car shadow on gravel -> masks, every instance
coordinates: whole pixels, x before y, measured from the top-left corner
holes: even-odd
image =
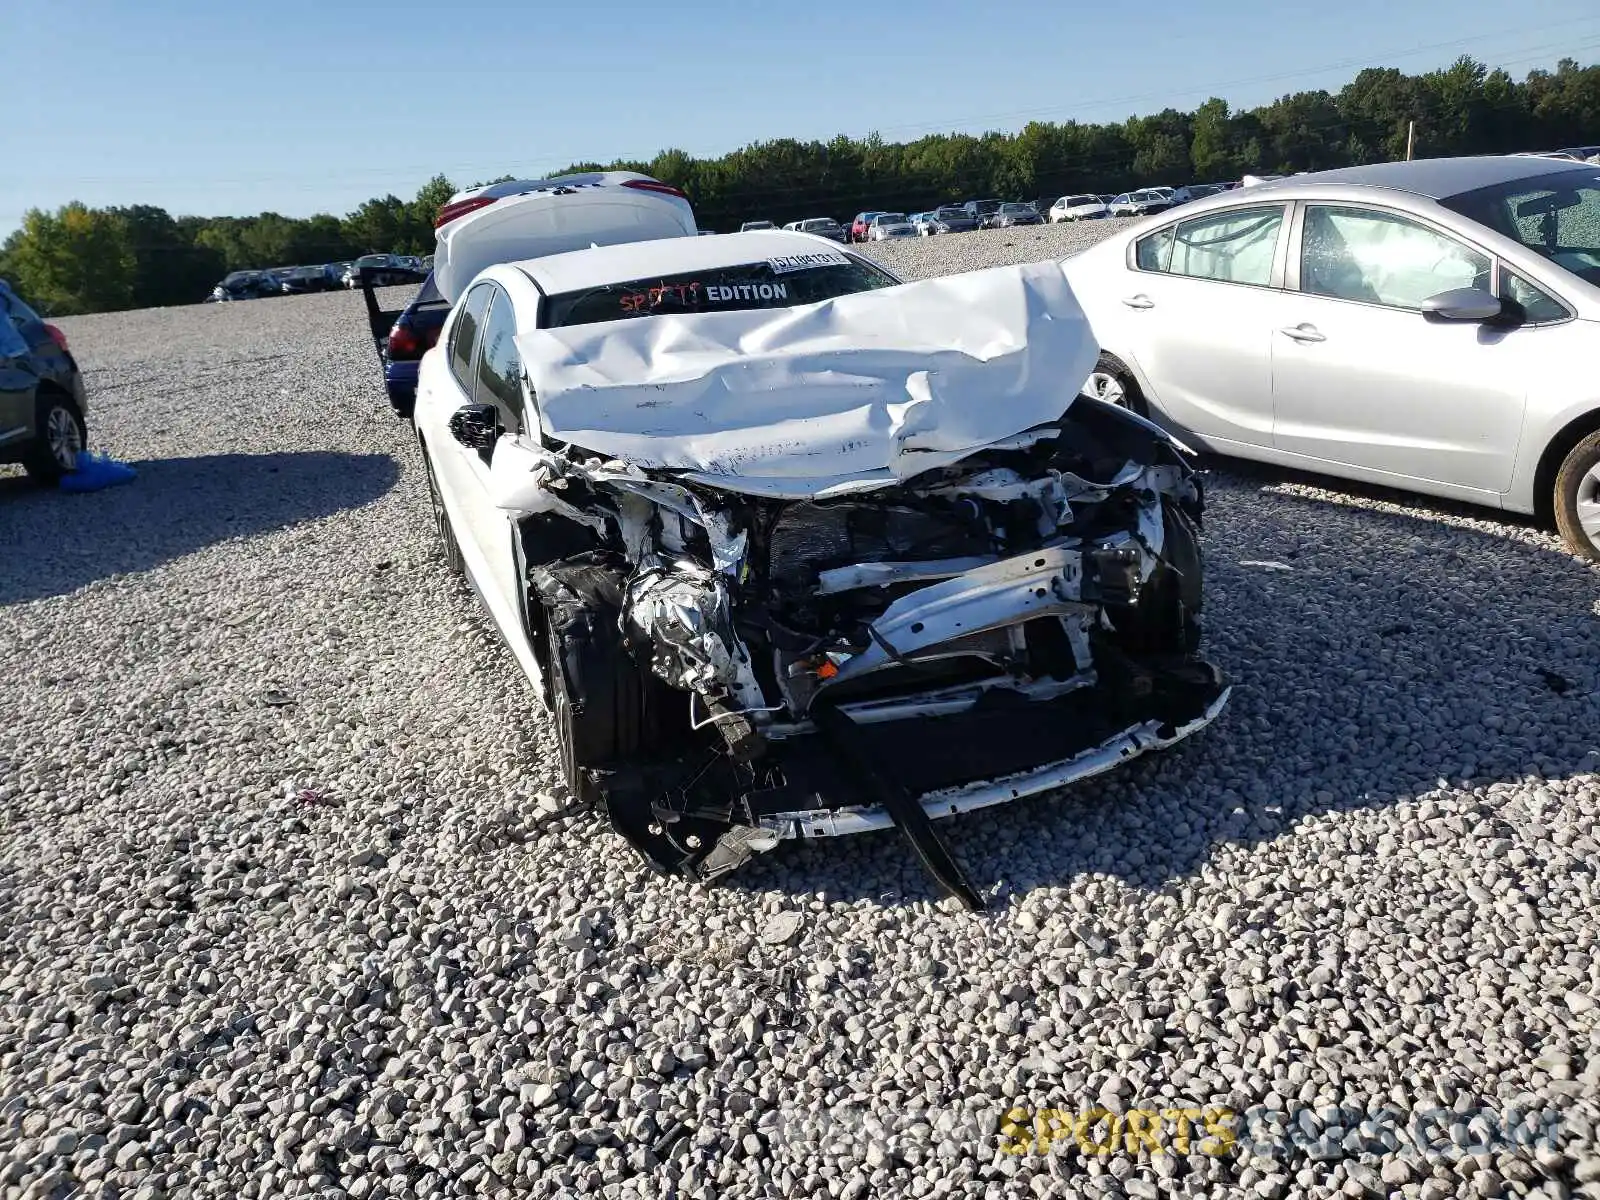
[[[139,477],[130,484],[95,493],[73,494],[32,486],[23,476],[0,479],[0,606],[69,593],[97,580],[149,569],[224,540],[299,524],[365,505],[389,491],[399,479],[400,467],[390,456],[321,452],[290,452],[258,455],[234,454],[133,462]]]
[[[1233,701],[1217,723],[1185,743],[1073,788],[937,823],[976,888],[1000,899],[1098,872],[1153,892],[1197,871],[1223,845],[1267,842],[1316,815],[1388,807],[1446,785],[1461,790],[1540,777],[1553,781],[1600,770],[1600,574],[1524,524],[1491,531],[1372,507],[1358,492],[1329,501],[1271,492],[1268,480],[1230,471],[1214,478],[1207,515],[1207,652],[1234,680]],[[888,833],[786,845],[730,876],[726,886],[892,904],[940,898],[903,837]]]

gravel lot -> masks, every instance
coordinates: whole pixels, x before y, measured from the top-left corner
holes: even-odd
[[[848,1196],[1461,1195],[1598,1195],[1600,845],[1600,577],[1533,525],[1231,465],[1210,472],[1207,528],[1209,651],[1238,682],[1229,714],[1205,735],[1100,781],[942,826],[993,910],[975,917],[939,900],[901,838],[888,834],[786,847],[714,890],[648,877],[593,816],[563,812],[548,729],[510,659],[436,554],[418,460],[382,399],[359,297],[342,294],[61,321],[87,368],[96,442],[141,470],[134,486],[87,497],[32,491],[10,470],[0,480],[0,1197]],[[1107,225],[970,234],[873,249],[912,276],[1063,252]],[[1108,1119],[1040,1155],[1000,1153],[995,1131],[1010,1107],[1113,1111],[1128,1136],[1112,1145]],[[1125,1112],[1227,1108],[1248,1154],[1162,1121],[1156,1154]],[[1520,1147],[1484,1123],[1511,1108],[1548,1119],[1550,1136]],[[1286,1112],[1292,1137],[1268,1134],[1257,1108]]]
[[[985,230],[962,234],[869,243],[856,247],[907,280],[1022,262],[1064,257],[1090,246],[1119,229],[1135,223],[1133,219],[1118,218],[999,230]]]

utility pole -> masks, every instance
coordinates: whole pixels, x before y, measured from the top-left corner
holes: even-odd
[[[1408,122],[1408,129],[1406,149],[1406,161],[1411,161],[1413,156],[1415,122],[1412,120]]]

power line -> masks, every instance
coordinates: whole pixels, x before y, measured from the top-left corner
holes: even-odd
[[[1292,79],[1322,72],[1372,64],[1373,59],[1404,58],[1524,31],[1526,27],[1495,31],[1290,70],[1196,86],[1175,93],[1169,89],[1099,99],[1085,98],[1040,108],[976,115],[940,121],[881,127],[866,132],[889,133],[924,130],[952,130],[959,126],[974,126],[990,120],[1012,120],[1071,112],[1086,106],[1103,108],[1178,95],[1214,94],[1228,88]],[[425,171],[463,177],[491,176],[504,173],[505,162],[490,166],[434,163],[428,164],[396,164],[342,171],[340,178],[373,177]],[[325,182],[302,181],[264,170],[225,177],[207,177],[207,184],[250,186],[285,178],[296,191],[325,190]],[[1563,40],[1519,51],[1520,58],[1502,60],[1500,66],[1529,61],[1555,51],[1582,52],[1590,47]],[[525,160],[528,176],[536,176],[587,158],[579,153]],[[72,176],[66,180],[72,183],[130,183],[170,181],[170,173],[157,176]],[[1547,24],[1541,31],[1600,21],[1600,14]],[[647,153],[612,155],[612,161],[650,161],[661,148]]]
[[[958,125],[971,125],[991,120],[1008,120],[1069,111],[1089,105],[1099,108],[1158,99],[1171,95],[1188,96],[1204,92],[1215,94],[1223,89],[1304,77],[1308,75],[1357,66],[1371,66],[1374,59],[1406,58],[1442,49],[1458,48],[1473,42],[1525,31],[1525,26],[1393,51],[1387,51],[1310,67],[1219,82],[1173,92],[1169,89],[1094,100],[1082,98],[1049,107],[965,117],[955,121],[942,121],[877,128],[878,133],[925,129],[943,129]],[[1599,14],[1549,24],[1540,31],[1600,20]],[[1538,55],[1562,48],[1565,42],[1556,42],[1537,48]]]

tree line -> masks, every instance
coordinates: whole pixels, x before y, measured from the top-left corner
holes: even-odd
[[[1223,99],[1211,98],[1190,112],[1170,109],[1118,123],[1032,122],[1016,133],[933,134],[905,143],[841,136],[826,142],[777,138],[705,160],[671,148],[649,160],[577,163],[565,170],[639,170],[686,190],[702,228],[726,230],[755,217],[781,222],[821,214],[845,219],[862,209],[914,210],[975,197],[1034,200],[1077,192],[1118,192],[1147,184],[1236,179],[1244,173],[1289,173],[1403,158],[1412,125],[1417,157],[1515,152],[1600,141],[1600,67],[1563,58],[1554,70],[1533,70],[1521,81],[1465,56],[1446,68],[1412,76],[1393,68],[1367,68],[1336,93],[1320,90],[1292,93],[1260,107],[1234,112]],[[51,315],[198,302],[227,271],[343,260],[370,252],[427,253],[433,249],[433,218],[456,187],[441,174],[428,181],[409,202],[392,195],[369,200],[347,216],[177,217],[148,205],[95,209],[73,202],[54,212],[33,209],[0,249],[0,274]]]

